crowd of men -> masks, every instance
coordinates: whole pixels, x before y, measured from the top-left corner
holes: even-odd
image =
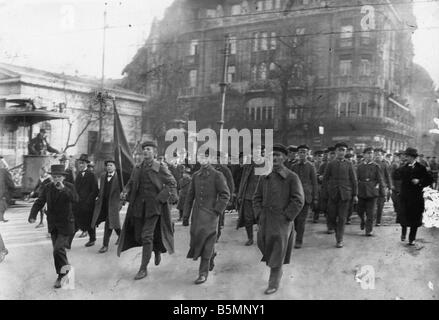
[[[28,219],[33,224],[39,214],[45,213],[53,246],[53,254],[57,277],[54,288],[59,288],[68,271],[64,266],[69,265],[66,250],[70,250],[75,233],[81,230],[90,237],[85,247],[96,245],[96,227],[104,223],[104,238],[99,253],[107,253],[112,230],[117,234],[117,255],[133,247],[143,247],[140,267],[134,279],[139,280],[148,276],[147,267],[154,251],[154,263],[159,266],[163,253],[174,253],[174,222],[171,215],[171,207],[176,205],[183,226],[190,226],[190,240],[187,258],[200,261],[196,284],[204,283],[215,266],[216,243],[220,237],[227,211],[238,211],[237,229],[245,228],[247,238],[246,247],[254,244],[254,226],[258,225],[257,244],[262,254],[262,259],[271,270],[266,295],[277,291],[282,275],[282,266],[289,263],[293,248],[302,249],[308,214],[312,213],[312,222],[316,223],[325,216],[328,234],[335,234],[335,247],[344,247],[344,229],[355,211],[361,219],[360,227],[367,237],[374,236],[373,229],[381,225],[384,203],[392,199],[397,222],[402,225],[401,242],[406,240],[407,228],[410,228],[408,245],[415,245],[417,228],[421,226],[424,207],[422,189],[427,186],[437,187],[438,165],[435,157],[425,159],[412,148],[389,155],[383,149],[367,147],[358,155],[343,142],[323,150],[312,151],[307,145],[292,146],[274,145],[269,158],[272,165],[269,172],[259,176],[257,169],[265,165],[260,160],[266,156],[264,145],[258,147],[257,157],[247,164],[245,155],[241,153],[237,164],[221,161],[226,155],[209,149],[196,165],[188,165],[186,161],[167,163],[164,157],[158,156],[156,142],[147,141],[142,144],[143,160],[137,163],[128,182],[124,186],[114,159],[105,160],[105,171],[97,179],[86,153],[77,158],[77,171],[75,179],[64,156],[58,165],[52,165],[50,172],[43,171],[37,194]],[[119,212],[125,201],[129,203],[125,220],[122,226]]]

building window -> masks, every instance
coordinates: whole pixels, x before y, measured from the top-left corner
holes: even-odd
[[[254,64],[251,68],[251,81],[257,81],[257,66],[255,65]]]
[[[233,5],[231,8],[231,15],[240,15],[241,13],[241,5],[237,4],[238,5]]]
[[[295,64],[294,67],[294,73],[297,80],[298,78],[300,81],[303,77],[303,66],[300,64]]]
[[[371,72],[371,64],[369,59],[361,59],[360,66],[360,75],[363,76],[370,76]]]
[[[340,45],[341,47],[345,47],[352,46],[352,42],[353,34],[354,29],[352,25],[345,25],[341,27],[340,39],[341,39]]]
[[[289,109],[288,118],[289,120],[293,120],[297,119],[297,109],[293,107],[290,107]]]
[[[216,18],[216,13],[218,12],[214,9],[207,9],[206,12],[206,17],[209,18]]]
[[[229,38],[230,48],[230,54],[236,54],[237,50],[237,40],[235,36],[233,36]]]
[[[273,8],[273,0],[266,0],[265,3],[265,10],[272,10]]]
[[[194,88],[197,86],[197,70],[190,70],[189,75],[189,87]]]
[[[235,82],[236,71],[236,67],[234,66],[228,66],[227,75],[227,81],[228,83],[232,83]]]
[[[256,4],[256,11],[263,11],[264,1],[257,1]]]
[[[361,43],[366,45],[369,44],[370,44],[370,31],[364,31],[362,32],[361,33]]]
[[[281,9],[281,0],[275,0],[274,3],[275,9]]]
[[[346,76],[351,75],[351,72],[352,60],[340,60],[339,69],[340,75],[342,76]]]
[[[337,111],[337,116],[342,117],[344,117],[348,115],[349,108],[350,102],[350,93],[346,92],[340,92],[338,96]]]
[[[198,51],[199,41],[197,40],[192,40],[190,44],[190,55],[192,56],[194,55],[198,55]]]
[[[276,32],[271,32],[270,45],[270,50],[276,50],[277,45]]]
[[[297,47],[299,44],[299,39],[301,39],[301,35],[302,37],[305,33],[305,28],[296,28],[296,35],[297,36],[293,37],[293,47]]]
[[[261,63],[259,71],[259,78],[262,80],[266,80],[267,78],[267,67],[265,63]]]
[[[262,34],[261,32],[261,40],[260,49],[263,51],[268,50],[268,36],[267,32],[263,32]]]
[[[259,50],[259,32],[258,34],[257,32],[253,34],[253,51],[256,52]]]

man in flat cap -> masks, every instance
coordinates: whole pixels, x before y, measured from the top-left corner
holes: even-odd
[[[178,201],[177,190],[177,182],[166,166],[155,160],[157,152],[157,144],[152,141],[147,141],[142,144],[144,159],[142,163],[134,167],[132,174],[121,195],[122,199],[128,199],[129,205],[120,238],[118,249],[118,256],[124,251],[134,247],[142,246],[142,255],[141,264],[138,272],[134,279],[138,280],[147,277],[147,269],[153,250],[155,254],[155,265],[159,265],[161,260],[161,253],[167,252],[171,255],[174,251],[174,230],[170,208],[168,202],[175,203]]]
[[[358,196],[359,200],[358,205],[358,214],[361,220],[361,230],[367,229],[365,232],[366,236],[372,236],[374,213],[378,196],[383,195],[385,191],[383,178],[379,166],[373,160],[373,149],[369,147],[363,150],[364,162],[358,165],[357,169],[358,189]],[[364,219],[366,214],[366,220]]]
[[[318,191],[317,174],[314,165],[306,159],[310,148],[306,145],[298,145],[298,161],[292,165],[291,170],[292,171],[297,174],[301,181],[305,197],[305,203],[299,215],[295,218],[294,223],[296,233],[295,248],[299,249],[302,247],[304,231],[307,217],[310,207],[317,208],[318,202]]]
[[[120,194],[122,190],[122,184],[118,174],[116,171],[116,162],[112,159],[108,159],[104,161],[106,171],[100,175],[100,189],[97,200],[95,205],[91,227],[96,228],[100,223],[104,222],[105,224],[104,230],[103,245],[99,251],[99,253],[104,253],[108,251],[109,242],[113,229],[119,237],[120,236],[121,228],[119,212],[121,208]]]
[[[336,245],[337,248],[343,248],[343,243],[344,229],[351,199],[356,203],[358,202],[357,191],[357,179],[354,167],[352,163],[345,159],[347,147],[346,143],[338,143],[335,145],[336,151],[336,159],[328,164],[323,177],[323,183],[327,185],[327,191],[329,196],[328,209],[328,214],[329,224],[332,229],[335,229]]]
[[[297,153],[298,151],[297,146],[293,145],[291,145],[287,147],[288,156],[285,162],[285,167],[291,170],[292,165],[296,163],[297,161]]]
[[[70,249],[75,234],[78,230],[82,230],[84,234],[86,231],[89,236],[89,241],[84,245],[87,247],[94,246],[96,239],[96,229],[91,227],[96,197],[98,196],[99,190],[97,178],[87,167],[90,162],[87,154],[82,154],[78,160],[78,172],[74,184],[79,196],[79,201],[73,207],[75,218],[75,232],[71,237],[68,249]]]
[[[282,274],[282,268],[283,264],[289,264],[291,256],[294,238],[294,234],[293,221],[299,214],[303,207],[305,202],[305,198],[301,182],[297,174],[287,169],[284,164],[287,153],[287,148],[280,144],[274,144],[272,158],[273,164],[272,172],[266,175],[260,177],[256,191],[253,198],[253,206],[255,213],[258,218],[258,224],[259,228],[257,236],[257,240],[258,246],[262,254],[262,261],[265,262],[270,269],[270,275],[267,288],[265,294],[274,294],[278,289]]]
[[[390,166],[384,158],[385,151],[379,147],[374,150],[374,154],[375,162],[379,165],[384,180],[386,192],[378,197],[377,201],[376,222],[376,226],[380,226],[385,202],[386,202],[386,198],[387,194],[393,190],[393,184],[390,173]]]
[[[328,216],[328,204],[329,198],[328,194],[327,185],[323,183],[323,177],[327,166],[330,162],[335,160],[335,147],[331,146],[325,150],[325,155],[317,173],[318,181],[321,184],[319,198],[319,204],[320,212],[322,212],[326,218],[327,228],[327,233],[329,234],[334,233],[334,229],[330,226]],[[314,216],[314,223],[317,223],[318,219],[318,216]]]
[[[189,218],[190,220],[190,247],[186,258],[196,260],[200,257],[199,275],[194,284],[199,284],[203,283],[207,280],[209,271],[212,271],[215,265],[214,260],[216,255],[215,246],[218,236],[218,226],[219,220],[229,201],[230,197],[230,193],[226,179],[220,171],[214,169],[211,163],[214,162],[215,156],[207,149],[205,153],[206,157],[199,160],[201,167],[193,176],[186,198],[183,216],[183,226],[189,226]]]

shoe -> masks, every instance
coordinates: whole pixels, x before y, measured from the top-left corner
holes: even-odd
[[[98,252],[100,253],[104,253],[108,251],[108,247],[107,246],[103,246]]]
[[[117,241],[115,243],[116,246],[119,245],[120,239],[120,237],[118,237]]]
[[[147,269],[140,269],[136,275],[134,279],[135,280],[139,280],[145,278],[147,275]]]
[[[349,221],[348,219],[346,222],[346,225],[350,225],[351,223],[350,219]]]
[[[366,229],[365,228],[365,222],[363,221],[361,221],[360,228],[362,230]]]
[[[154,261],[156,266],[158,266],[160,264],[161,260],[161,253],[159,252],[155,254],[155,258]]]
[[[408,245],[411,246],[415,246],[416,242],[415,244],[415,241],[409,241]]]
[[[62,277],[63,276],[59,275],[55,282],[54,287],[56,289],[62,288],[61,287],[61,281]]]
[[[294,247],[294,248],[298,249],[302,248],[302,243],[296,243]]]
[[[401,236],[401,240],[403,243],[406,239],[406,237],[405,236]]]
[[[209,271],[212,271],[213,270],[215,265],[214,260],[217,254],[216,252],[215,252],[210,259],[209,267]]]
[[[336,231],[333,230],[327,230],[327,234],[332,234]]]
[[[44,227],[44,223],[40,223],[34,228],[40,228]]]
[[[249,239],[245,244],[245,246],[249,246],[253,245],[254,241],[253,239]]]
[[[272,294],[276,292],[278,289],[274,287],[269,287],[263,292],[267,295]]]
[[[374,235],[370,232],[366,232],[365,236],[371,237]]]
[[[3,260],[4,262],[5,257],[8,253],[8,252],[6,249],[0,252],[0,264]]]
[[[336,247],[338,248],[342,248],[343,246],[343,242],[337,242]]]
[[[84,233],[83,231],[79,237],[80,238],[82,238],[87,237],[88,233],[89,232],[84,231]]]
[[[9,220],[4,219],[0,221],[3,222],[5,223],[9,221]]]
[[[194,283],[197,284],[201,284],[205,282],[206,282],[207,278],[205,275],[198,275],[200,276],[196,279]]]
[[[94,245],[95,245],[95,241],[88,241],[85,245],[85,247],[90,247]]]
[[[381,224],[380,223],[376,223],[376,225],[378,228]]]

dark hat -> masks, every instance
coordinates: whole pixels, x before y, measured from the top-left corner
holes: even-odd
[[[385,151],[381,148],[376,148],[372,151],[377,152],[385,153]]]
[[[54,175],[66,175],[66,173],[64,165],[51,165],[51,169],[49,173],[49,174]]]
[[[114,165],[116,165],[116,161],[113,159],[108,159],[104,161],[104,163],[105,167],[108,163],[114,163]]]
[[[88,154],[81,154],[79,159],[76,160],[81,161],[83,161],[87,163],[90,163],[90,160],[88,158]]]
[[[286,155],[288,154],[288,150],[287,149],[283,144],[277,143],[273,145],[273,151],[276,151],[284,153]]]
[[[434,159],[436,159],[436,156],[431,157]]]
[[[371,147],[366,147],[363,151],[363,153],[372,152],[373,152],[373,148]]]
[[[351,154],[346,154],[345,157],[347,159],[353,158],[353,155]]]
[[[46,133],[46,130],[44,129],[40,129],[40,133]]]
[[[347,150],[348,146],[347,144],[343,142],[340,142],[335,145],[335,149],[339,148],[343,147],[341,148],[346,148]]]
[[[361,154],[358,154],[357,157],[357,159],[361,159],[365,157]],[[364,151],[363,150],[363,152],[364,152]]]
[[[417,157],[418,155],[417,149],[409,147],[404,151],[404,154],[410,156]]]
[[[297,148],[297,150],[301,149],[305,149],[310,150],[310,148],[305,144],[301,144],[303,145],[299,145]]]
[[[319,155],[323,155],[324,153],[324,151],[320,150],[318,150],[314,152],[314,155],[317,155],[315,156]]]
[[[297,152],[298,150],[297,146],[293,145],[289,145],[287,148],[287,151],[292,152]]]
[[[327,151],[328,149],[328,153],[333,152],[335,152],[336,148],[334,147],[328,147]]]
[[[157,146],[156,142],[152,141],[146,141],[141,144],[142,149],[149,146],[150,147],[158,148],[157,147]]]

